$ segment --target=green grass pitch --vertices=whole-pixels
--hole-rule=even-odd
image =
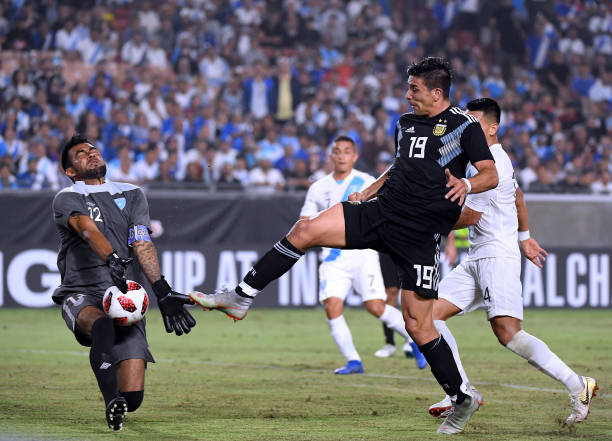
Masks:
[[[389,359],[378,359],[372,355],[382,344],[381,324],[362,309],[349,309],[344,312],[366,369],[366,375],[335,376],[331,371],[345,362],[331,338],[321,309],[271,310],[254,308],[245,320],[235,324],[219,312],[193,310],[198,323],[190,335],[178,337],[164,333],[158,310],[149,311],[147,324],[151,349],[158,362],[147,371],[145,399],[141,409],[127,416],[123,431],[114,433],[106,427],[102,400],[89,365],[87,349],[79,346],[65,326],[58,309],[34,310],[0,309],[0,440],[418,440],[439,439],[435,432],[440,421],[428,416],[427,407],[443,397],[428,368],[419,372],[411,360],[398,355]],[[469,377],[484,395],[484,404],[459,439],[480,440],[612,440],[612,315],[610,311],[526,311],[525,330],[541,338],[578,373],[597,378],[600,388],[587,421],[569,430],[559,424],[570,412],[565,388],[498,344],[481,311],[448,321],[450,329],[455,333]]]

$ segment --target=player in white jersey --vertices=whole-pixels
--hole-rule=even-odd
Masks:
[[[592,398],[598,388],[594,379],[578,375],[553,353],[544,342],[520,329],[523,316],[522,291],[520,278],[521,262],[518,241],[528,259],[541,268],[547,254],[529,234],[528,218],[523,196],[515,181],[513,167],[508,156],[498,142],[497,137],[501,111],[499,105],[491,98],[479,98],[467,104],[468,109],[480,122],[494,158],[499,180],[498,187],[482,193],[469,195],[455,229],[470,226],[469,240],[470,244],[467,259],[442,280],[439,286],[439,299],[434,303],[433,318],[437,329],[451,347],[464,384],[470,384],[460,360],[456,342],[446,323],[447,319],[458,314],[463,314],[481,307],[485,309],[493,331],[502,345],[525,359],[544,373],[563,383],[569,392],[572,411],[566,421],[568,425],[586,420]],[[429,412],[435,417],[446,416],[452,407],[448,395],[444,400],[431,406]],[[458,428],[449,427],[447,432],[456,433]]]
[[[346,365],[335,370],[335,374],[356,374],[364,372],[363,364],[353,342],[351,333],[342,314],[345,299],[352,288],[361,295],[367,310],[388,326],[400,334],[413,345],[419,369],[425,368],[427,362],[407,333],[401,312],[392,306],[385,304],[386,295],[381,272],[378,253],[370,249],[341,250],[334,248],[322,248],[322,262],[319,268],[319,300],[324,303],[331,334],[341,352],[347,361]],[[312,184],[308,191],[299,218],[310,218],[333,205],[346,200],[350,194],[360,191],[376,181],[368,174],[352,168],[359,157],[353,140],[346,136],[339,136],[333,141],[330,158],[334,171]]]

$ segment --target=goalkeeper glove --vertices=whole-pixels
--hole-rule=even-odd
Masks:
[[[126,270],[128,265],[132,262],[133,258],[122,258],[118,256],[117,252],[113,250],[113,252],[106,257],[106,264],[109,268],[111,277],[114,284],[118,287],[121,292],[126,293],[127,291]]]
[[[192,302],[189,296],[173,291],[163,276],[159,280],[152,284],[153,291],[155,292],[166,330],[169,333],[175,332],[177,336],[190,332],[191,328],[197,323],[185,307],[186,304],[191,304]]]

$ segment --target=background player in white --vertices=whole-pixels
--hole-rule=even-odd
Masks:
[[[445,321],[450,317],[484,307],[493,331],[502,345],[523,358],[544,373],[564,384],[569,393],[572,410],[565,424],[577,423],[586,419],[592,398],[598,388],[594,379],[578,375],[553,353],[544,342],[520,329],[523,316],[522,291],[520,278],[521,262],[517,238],[527,258],[541,268],[547,254],[529,234],[528,216],[522,193],[515,182],[511,161],[499,143],[497,137],[501,111],[497,102],[488,98],[479,98],[467,104],[468,111],[479,120],[493,155],[500,182],[496,188],[479,194],[469,194],[456,228],[471,226],[469,236],[470,246],[467,259],[442,280],[439,287],[439,299],[434,302],[433,315],[435,326],[451,348],[464,383],[469,383],[460,360],[457,344]],[[435,416],[443,416],[451,407],[450,398],[430,406],[430,413]]]
[[[361,295],[367,310],[390,328],[401,334],[408,341],[412,343],[418,368],[423,369],[428,363],[408,335],[401,312],[392,306],[385,304],[386,295],[377,252],[371,249],[359,250],[343,250],[335,248],[322,248],[322,262],[319,268],[319,300],[324,303],[331,334],[341,352],[347,361],[346,365],[335,370],[335,374],[358,374],[364,372],[363,364],[353,342],[350,330],[342,314],[345,298],[352,288]],[[375,178],[366,173],[354,169],[353,167],[358,158],[355,142],[349,136],[337,136],[331,147],[330,160],[333,166],[332,172],[316,182],[309,188],[300,215],[301,219],[313,217],[331,206],[347,199],[348,195],[360,191],[374,182]]]

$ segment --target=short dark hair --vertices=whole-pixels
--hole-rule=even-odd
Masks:
[[[356,145],[354,140],[350,137],[346,135],[340,135],[336,137],[335,137],[333,141],[333,145],[334,144],[338,142],[343,141],[351,143],[354,149],[356,150]]]
[[[350,137],[346,135],[340,135],[336,137],[335,137],[333,141],[333,143],[335,143],[341,141],[345,141],[350,143],[354,145],[355,143],[355,141]]]
[[[498,103],[494,100],[490,98],[478,98],[471,101],[467,103],[467,109],[471,111],[482,111],[484,115],[488,117],[493,118],[495,122],[500,123],[501,113],[501,109]]]
[[[70,167],[72,164],[68,157],[68,154],[71,148],[75,146],[80,144],[85,143],[91,144],[91,142],[84,136],[80,134],[76,133],[68,140],[67,140],[62,149],[61,158],[61,163],[64,170]]]
[[[429,89],[439,88],[442,89],[444,98],[449,98],[452,76],[450,65],[446,59],[439,57],[427,57],[414,63],[408,68],[407,73],[408,75],[422,78],[424,82]]]

